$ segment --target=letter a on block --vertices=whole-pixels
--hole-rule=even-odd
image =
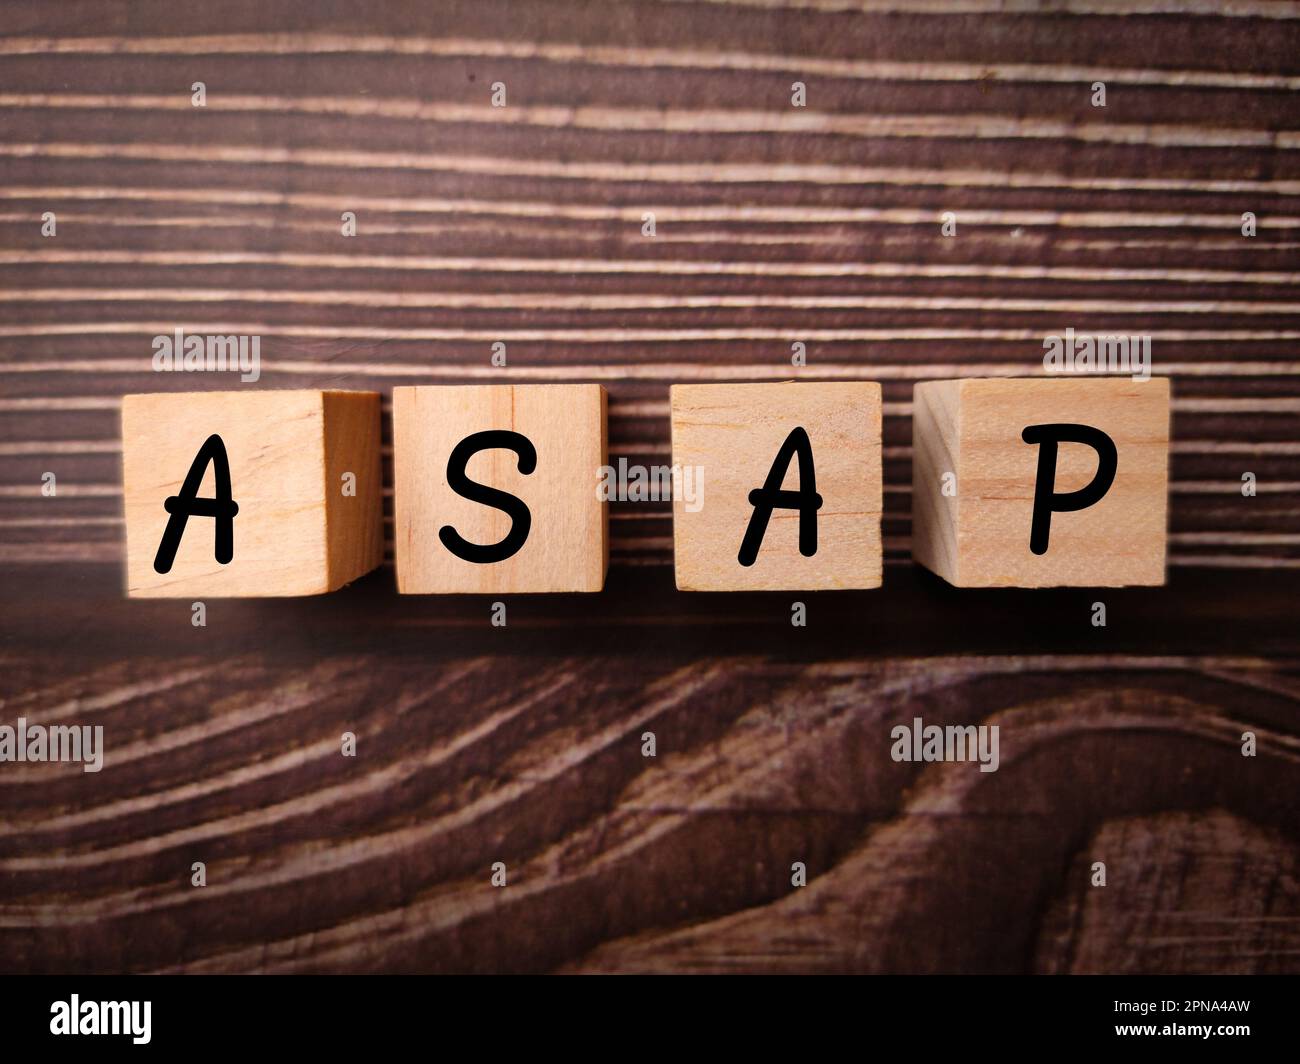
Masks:
[[[332,591],[381,564],[383,547],[379,395],[369,392],[287,390],[127,395],[122,404],[123,474],[127,542],[127,592],[132,597],[262,597],[308,595]],[[352,474],[356,494],[345,495],[340,488],[345,474]]]
[[[791,383],[676,385],[671,390],[673,462],[678,481],[696,484],[698,498],[674,497],[675,582],[681,590],[796,590],[876,588],[881,584],[881,388],[874,382],[828,383]]]
[[[233,500],[228,456],[220,436],[214,433],[206,440],[192,464],[178,495],[169,497],[163,505],[171,515],[159,546],[154,565],[156,573],[165,574],[170,572],[189,518],[193,516],[211,517],[216,521],[214,559],[224,565],[233,561],[233,519],[238,513],[238,504]],[[199,499],[198,492],[209,463],[213,466],[217,497],[212,499]]]
[[[1160,585],[1165,582],[1170,396],[1168,379],[1038,378],[953,380],[918,384],[913,391],[913,558],[955,585],[963,587]],[[946,495],[941,488],[946,474],[954,473],[956,493]]]
[[[461,593],[594,592],[602,589],[607,566],[607,507],[596,490],[606,459],[606,396],[600,385],[403,386],[394,389],[395,545],[399,593]]]

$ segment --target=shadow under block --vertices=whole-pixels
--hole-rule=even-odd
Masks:
[[[597,496],[601,469],[606,463],[606,392],[596,384],[541,385],[427,386],[394,388],[393,398],[395,549],[399,593],[534,593],[597,592],[603,588],[608,562],[607,504]],[[518,433],[532,443],[537,461],[532,473],[521,473],[519,453],[497,445],[471,454],[463,470],[469,481],[518,497],[528,508],[531,526],[522,547],[505,559],[486,563],[458,558],[440,539],[441,530],[448,527],[470,544],[485,546],[505,541],[516,523],[511,513],[456,492],[449,481],[449,461],[455,448],[470,435],[494,430]]]
[[[958,587],[1026,587],[1160,585],[1165,583],[1170,409],[1169,379],[1038,378],[1030,379],[966,379],[916,384],[913,408],[913,558]],[[1040,444],[1022,440],[1025,427],[1052,423],[1076,424],[1098,428],[1113,440],[1117,460],[1113,484],[1098,501],[1082,510],[1052,513],[1046,553],[1032,553],[1030,543]],[[1064,493],[1085,489],[1099,470],[1099,454],[1091,445],[1064,441],[1058,446],[1055,492]],[[943,495],[944,473],[955,473],[955,495]]]
[[[875,382],[773,383],[677,385],[670,390],[673,466],[702,470],[703,502],[694,513],[683,492],[674,492],[673,523],[676,586],[682,591],[864,589],[880,587],[882,572],[881,515],[882,508],[881,387]],[[764,486],[786,440],[798,427],[805,430],[812,454],[816,490],[823,502],[817,512],[816,552],[806,557],[800,551],[800,512],[796,509],[774,508],[752,565],[742,565],[738,556],[755,510],[749,493]],[[797,455],[786,468],[781,487],[791,492],[803,488]]]
[[[122,404],[123,471],[127,548],[127,591],[131,597],[266,597],[314,595],[335,590],[383,563],[380,395],[372,392],[285,390],[125,395]],[[233,555],[226,565],[216,561],[216,520],[209,516],[189,516],[169,573],[159,574],[154,565],[170,517],[165,500],[177,495],[204,443],[213,434],[220,436],[229,464],[232,496],[239,509],[233,520]],[[210,462],[204,471],[198,498],[215,498],[216,472]],[[344,473],[355,475],[355,495],[345,495]]]

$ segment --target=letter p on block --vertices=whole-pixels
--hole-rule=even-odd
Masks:
[[[915,385],[913,417],[913,558],[958,587],[1023,587],[1160,585],[1165,582],[1170,404],[1168,379],[1036,378],[1032,379],[972,379],[931,382]]]

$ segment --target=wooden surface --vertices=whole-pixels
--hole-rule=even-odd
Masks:
[[[105,768],[0,764],[0,968],[11,971],[1293,971],[1300,969],[1298,648],[1300,308],[1300,12],[1294,4],[1072,0],[1067,4],[966,3],[957,15],[920,0],[712,3],[179,4],[18,2],[0,7],[0,689],[4,717],[105,726]],[[509,628],[492,628],[484,599],[397,596],[390,566],[324,599],[211,603],[203,630],[181,603],[124,599],[118,401],[126,392],[593,380],[609,388],[610,455],[648,464],[667,460],[670,383],[790,378],[884,382],[885,571],[880,591],[808,596],[809,626],[790,627],[790,595],[675,592],[668,504],[614,504],[608,586],[600,595],[510,599]],[[1109,627],[1090,626],[1095,591],[956,591],[909,562],[910,390],[917,379],[1035,373],[1045,335],[1064,329],[1150,333],[1155,373],[1174,380],[1169,586],[1105,591]],[[261,382],[150,372],[150,338],[176,328],[262,335]],[[891,762],[888,730],[913,719],[1002,726],[1001,769]],[[793,342],[807,344],[808,367],[791,372]],[[792,82],[807,84],[808,108],[790,107]],[[358,735],[357,758],[339,756],[342,732]],[[508,107],[489,107],[492,83],[508,85]],[[342,212],[357,212],[358,236],[340,236]],[[1108,865],[1107,887],[1088,886],[1095,860]],[[1107,82],[1107,107],[1089,105],[1093,81]],[[190,887],[192,862],[207,863],[207,887]],[[489,363],[496,341],[509,346],[508,370]],[[508,887],[489,886],[495,861],[507,863]],[[793,862],[807,864],[808,887],[791,888]],[[1245,730],[1257,733],[1258,757],[1239,754]],[[207,84],[207,108],[190,106],[193,82]],[[57,498],[40,496],[45,471],[58,474]],[[40,236],[43,212],[57,213],[57,237]],[[1257,214],[1258,236],[1241,236],[1242,212]]]
[[[607,458],[607,401],[603,386],[590,384],[403,388],[394,390],[394,440],[395,564],[398,588],[403,594],[599,592],[603,587],[608,563],[608,504],[598,498],[599,473]],[[523,520],[495,504],[513,505],[498,498],[490,505],[449,484],[450,460],[464,440],[489,430],[519,433],[533,448],[531,455],[500,445],[474,452],[462,469],[469,482],[513,495],[527,510],[527,535],[511,556],[490,564],[469,561],[452,553],[442,542],[442,528],[450,528],[468,544],[489,548],[520,534]]]
[[[382,560],[380,401],[376,392],[294,390],[128,395],[122,400],[123,500],[127,563],[126,590],[130,596],[196,599],[308,595],[329,592],[376,568]],[[179,494],[199,453],[211,435],[219,436],[229,469],[229,488],[238,510],[232,522],[233,554],[222,563],[215,551],[216,521],[208,516],[188,519],[168,570],[159,574],[155,560],[172,517],[163,504]],[[195,497],[217,498],[216,473],[206,461]],[[343,473],[353,474],[354,494],[343,496]]]
[[[918,383],[913,394],[913,477],[913,558],[958,587],[1117,587],[1166,583],[1170,386],[1167,377],[1140,381],[1111,378],[1057,378],[1047,379],[969,379]],[[1035,554],[1031,540],[1045,441],[1026,446],[1027,425],[1080,425],[1103,432],[1114,448],[1113,464],[1104,476],[1099,447],[1072,441],[1053,443],[1043,489],[1055,496],[1083,491],[1100,479],[1104,494],[1089,506],[1050,513],[1045,550]],[[952,474],[950,494],[945,495],[945,474]]]
[[[881,388],[876,382],[795,382],[674,386],[671,391],[672,465],[693,471],[694,499],[673,490],[674,578],[678,589],[700,591],[871,589],[881,586],[882,562],[881,537]],[[769,488],[817,496],[811,518],[767,495],[767,504],[753,505],[751,492]]]

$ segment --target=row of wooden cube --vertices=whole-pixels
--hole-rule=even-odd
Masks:
[[[1167,379],[957,379],[916,385],[913,406],[912,540],[915,559],[957,586],[1111,586],[1164,583],[1170,399]],[[128,594],[140,596],[275,596],[316,594],[336,589],[380,564],[383,551],[380,397],[377,393],[299,390],[132,395],[122,403]],[[605,390],[598,385],[409,386],[393,390],[394,540],[399,592],[411,593],[599,591],[608,563],[607,505],[596,491],[600,471],[607,466]],[[672,466],[695,478],[673,500],[676,585],[683,590],[804,590],[878,587],[882,571],[882,405],[878,383],[787,383],[674,385],[671,398]],[[1055,516],[1046,552],[1029,549],[1039,449],[1021,435],[1029,425],[1068,423],[1098,428],[1114,441],[1117,460],[1111,487],[1093,506]],[[237,510],[231,559],[216,558],[211,517],[190,517],[169,560],[160,549],[178,494],[207,439],[220,436]],[[800,511],[778,505],[755,532],[755,504],[763,487],[816,492],[815,545]],[[1090,447],[1063,445],[1058,451],[1056,491],[1077,491],[1096,475],[1099,457]],[[528,536],[501,561],[466,560],[447,548],[447,535],[474,546],[506,541],[522,516]],[[799,438],[814,461],[806,470],[790,449]],[[202,496],[213,496],[214,470],[200,468]],[[758,548],[742,558],[747,535]],[[511,495],[525,510],[502,505]]]

